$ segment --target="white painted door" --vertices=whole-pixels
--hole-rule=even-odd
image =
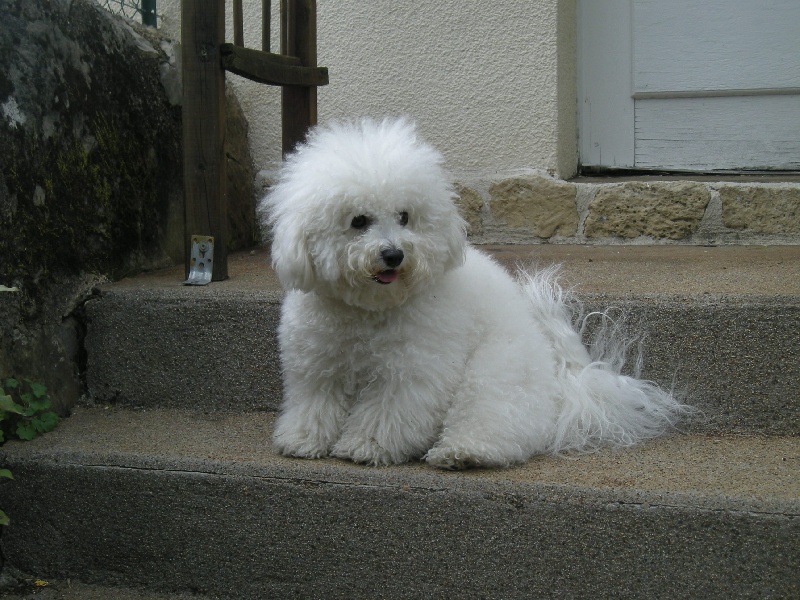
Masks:
[[[585,167],[702,171],[773,170],[800,170],[800,0],[578,0],[578,98],[580,162]]]

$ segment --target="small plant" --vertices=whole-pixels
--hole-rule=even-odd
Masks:
[[[50,410],[51,404],[44,385],[25,379],[7,378],[0,381],[0,446],[7,440],[15,437],[22,440],[30,440],[42,433],[49,432],[55,428],[59,419],[55,413]],[[11,472],[7,469],[0,469],[0,478],[13,479]],[[0,509],[0,525],[8,525],[9,519],[6,514]]]
[[[25,379],[6,378],[2,383],[0,390],[0,444],[12,437],[16,437],[22,440],[31,440],[41,433],[45,433],[54,429],[58,422],[58,416],[50,410],[51,404],[47,394],[47,389],[44,385]]]

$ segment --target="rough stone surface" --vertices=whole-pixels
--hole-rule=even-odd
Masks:
[[[697,430],[790,434],[800,432],[800,408],[796,383],[800,378],[800,336],[800,247],[735,248],[659,247],[600,247],[547,244],[534,246],[486,247],[490,254],[513,270],[516,265],[562,263],[564,284],[576,287],[588,311],[615,307],[614,316],[627,312],[633,331],[646,331],[643,377],[687,393],[687,402],[703,407],[705,417],[691,426]],[[160,406],[234,410],[275,409],[282,394],[275,330],[282,292],[264,253],[231,255],[229,280],[201,288],[181,286],[181,268],[152,273],[102,286],[102,295],[87,302],[88,331],[86,342],[88,388],[98,403],[152,408]]]
[[[629,182],[619,185],[601,186],[589,204],[584,233],[587,238],[635,238],[646,236],[657,239],[680,240],[686,238],[696,231],[703,217],[705,209],[712,195],[705,185],[688,182],[674,182],[654,183]]]
[[[181,109],[170,103],[162,84],[162,67],[169,64],[169,56],[159,43],[86,0],[68,2],[0,0],[3,25],[0,29],[0,54],[5,68],[0,71],[0,234],[0,283],[18,287],[20,292],[4,299],[16,316],[0,321],[2,336],[11,341],[0,359],[3,370],[44,382],[62,413],[80,394],[82,386],[79,375],[81,326],[78,320],[81,303],[99,274],[120,275],[170,263],[168,237],[183,234],[172,230],[182,209],[182,184],[180,164]]]
[[[540,238],[550,238],[554,236],[573,237],[577,231],[578,217],[576,202],[576,189],[574,185],[538,176],[507,179],[494,184],[489,188],[491,216],[497,221],[502,222],[511,228],[527,229]]]
[[[65,416],[69,409],[84,392],[84,380],[85,354],[83,343],[85,332],[83,309],[84,302],[92,295],[99,280],[96,276],[87,275],[82,277],[64,277],[49,280],[49,292],[41,297],[34,317],[27,312],[30,308],[21,292],[0,292],[0,377],[13,374],[26,377],[43,384],[48,388],[48,395],[56,411]]]
[[[0,600],[193,600],[198,600],[199,596],[189,591],[182,593],[178,592],[160,593],[137,586],[122,586],[85,584],[73,579],[55,579],[49,578],[45,581],[38,577],[6,569],[3,573],[0,582]]]
[[[278,457],[268,443],[273,415],[261,413],[211,415],[185,410],[94,410],[81,410],[52,433],[27,444],[8,444],[0,450],[0,458],[17,476],[2,497],[13,522],[3,536],[3,554],[9,565],[44,578],[76,578],[99,584],[126,584],[226,598],[617,598],[675,598],[687,595],[705,598],[797,598],[797,545],[798,483],[794,469],[800,454],[797,438],[675,436],[627,450],[564,458],[541,457],[517,468],[450,473],[415,464],[376,469],[331,459],[311,461]]]
[[[224,149],[226,158],[227,190],[229,206],[229,249],[233,250],[251,247],[260,238],[256,224],[255,207],[255,170],[250,152],[248,137],[249,126],[236,95],[228,88],[226,92],[226,132]]]
[[[722,216],[725,226],[735,229],[748,229],[758,233],[773,234],[800,234],[800,188],[787,186],[754,186],[741,185],[737,186],[720,186],[719,192],[722,203]]]
[[[612,315],[626,316],[634,330],[645,334],[642,376],[667,388],[674,387],[675,393],[703,412],[701,418],[689,426],[694,430],[797,435],[800,431],[800,399],[795,382],[800,380],[800,339],[796,333],[800,328],[800,303],[797,299],[727,298],[711,295],[706,298],[671,296],[625,300],[618,297],[585,295],[586,310],[604,310],[613,305]]]
[[[280,364],[276,338],[280,295],[267,292],[235,290],[229,293],[194,288],[187,292],[177,284],[174,292],[128,290],[122,293],[106,292],[102,298],[87,303],[86,376],[87,389],[96,402],[138,407],[195,405],[203,410],[277,410],[282,396]]]
[[[16,480],[2,484],[2,508],[11,515],[12,525],[3,532],[2,551],[7,566],[50,580],[151,587],[177,598],[180,591],[225,598],[303,597],[350,598],[546,598],[557,588],[564,598],[674,598],[690,589],[700,598],[796,597],[798,488],[798,404],[800,306],[800,247],[582,246],[544,244],[484,248],[505,265],[563,263],[564,284],[577,287],[589,310],[612,304],[633,314],[651,335],[645,346],[645,375],[665,385],[674,383],[711,407],[699,432],[673,435],[633,449],[560,459],[542,456],[514,469],[445,474],[419,464],[373,469],[336,460],[305,461],[276,456],[269,443],[273,415],[262,410],[278,405],[280,386],[274,330],[281,293],[264,252],[232,254],[229,280],[201,288],[182,287],[180,266],[101,286],[101,295],[86,302],[89,330],[87,363],[98,388],[109,394],[98,408],[79,408],[53,432],[30,443],[9,443],[0,448],[0,464],[13,470]]]
[[[4,27],[0,30],[0,54],[6,67],[0,74],[0,102],[15,111],[4,110],[0,125],[3,184],[0,188],[0,223],[4,232],[0,246],[0,277],[26,284],[40,281],[53,272],[75,273],[85,270],[123,274],[170,261],[161,242],[173,232],[166,231],[170,211],[181,205],[181,111],[169,101],[163,86],[161,69],[170,59],[158,43],[88,0],[67,3],[46,1],[14,2],[3,0]]]
[[[462,217],[466,220],[468,228],[467,232],[469,236],[480,235],[482,232],[482,214],[483,200],[478,192],[462,185],[456,185],[456,192],[459,197],[457,203],[460,209]]]
[[[92,294],[92,284],[104,277],[116,278],[140,271],[182,262],[184,249],[180,87],[180,63],[173,43],[152,30],[114,17],[92,0],[65,2],[0,0],[0,56],[5,67],[0,74],[0,284],[20,290],[0,296],[0,375],[23,375],[45,384],[60,412],[65,413],[83,391],[83,301]],[[237,101],[229,94],[226,154],[228,161],[232,248],[249,247],[255,238],[253,172],[247,141],[247,126]]]

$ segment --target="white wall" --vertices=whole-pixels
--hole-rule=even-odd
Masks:
[[[450,172],[463,183],[496,179],[523,171],[545,170],[564,178],[574,174],[576,163],[574,48],[575,32],[574,0],[505,0],[493,3],[480,0],[318,0],[318,64],[329,68],[330,84],[318,90],[318,120],[364,116],[408,115],[417,122],[422,135],[444,153]],[[272,170],[280,159],[280,113],[278,88],[257,85],[229,74],[250,123],[251,144],[257,168]],[[260,48],[260,0],[244,0],[245,46]],[[158,7],[164,32],[178,40],[180,35],[180,0],[160,0]],[[273,2],[273,51],[277,51],[277,2]]]

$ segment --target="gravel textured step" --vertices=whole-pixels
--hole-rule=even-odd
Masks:
[[[182,269],[161,271],[103,286],[99,297],[87,302],[86,381],[95,408],[79,408],[53,432],[29,443],[6,443],[0,450],[0,466],[11,468],[16,480],[0,483],[0,505],[13,519],[1,535],[4,576],[17,572],[53,583],[34,597],[86,599],[227,598],[799,598],[800,451],[798,385],[800,373],[800,249],[796,247],[598,247],[548,245],[487,247],[505,265],[563,263],[564,283],[576,288],[589,310],[614,305],[647,333],[645,376],[682,391],[705,410],[706,419],[689,424],[687,431],[629,450],[558,459],[543,456],[511,470],[444,473],[416,463],[377,470],[336,460],[304,461],[276,456],[270,445],[270,430],[282,391],[275,333],[282,294],[263,252],[230,256],[230,280],[205,287],[184,287]]]
[[[647,333],[643,376],[686,393],[689,402],[703,407],[705,419],[692,425],[694,431],[796,434],[800,431],[800,360],[800,247],[666,247],[545,245],[541,246],[493,246],[485,248],[512,269],[515,263],[545,265],[562,263],[565,283],[574,286],[590,310],[615,306]],[[275,338],[282,294],[263,252],[231,256],[229,267],[231,279],[204,287],[182,286],[183,269],[166,270],[104,286],[100,298],[87,303],[87,385],[96,402],[137,407],[193,407],[203,410],[275,410],[281,398],[280,370]]]
[[[85,584],[78,581],[68,580],[39,580],[23,576],[13,581],[0,582],[4,587],[0,589],[0,600],[189,600],[199,597],[192,593],[160,593],[141,588]]]
[[[8,443],[0,449],[0,463],[12,469],[17,479],[2,485],[2,506],[13,520],[2,536],[6,564],[44,579],[72,579],[109,586],[122,585],[227,598],[786,598],[799,596],[800,534],[800,439],[795,437],[676,435],[626,451],[611,451],[565,459],[540,457],[521,467],[498,471],[440,472],[419,464],[376,469],[331,459],[308,461],[278,457],[269,446],[272,413],[230,413],[161,409],[143,410],[79,409],[52,433],[28,443]]]

